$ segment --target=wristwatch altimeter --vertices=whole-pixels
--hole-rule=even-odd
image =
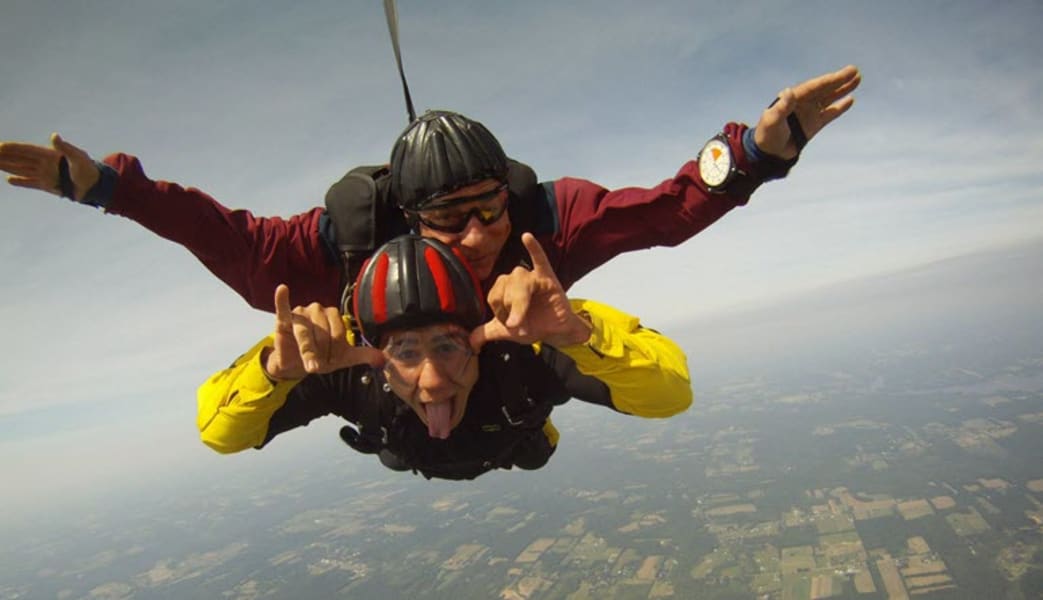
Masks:
[[[727,139],[723,134],[718,134],[709,140],[699,153],[698,162],[700,175],[709,192],[716,193],[723,193],[734,178],[738,172],[733,154]]]

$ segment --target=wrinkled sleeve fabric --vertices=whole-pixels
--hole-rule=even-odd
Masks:
[[[593,325],[592,335],[587,343],[555,348],[574,362],[576,370],[583,375],[601,382],[608,393],[612,408],[620,412],[637,416],[655,418],[668,417],[684,411],[692,404],[693,396],[686,355],[672,340],[654,330],[642,327],[638,318],[603,304],[588,300],[570,299],[574,312],[585,314]],[[566,379],[566,385],[577,399],[601,403],[590,386],[580,381]]]
[[[319,224],[324,212],[320,207],[287,219],[257,217],[245,210],[230,210],[199,189],[183,187],[174,183],[149,179],[137,158],[124,154],[112,154],[102,161],[117,171],[118,177],[112,197],[105,207],[106,212],[133,220],[160,236],[185,247],[216,276],[239,294],[253,307],[274,313],[273,297],[275,288],[282,282],[290,286],[291,304],[300,305],[316,302],[331,306],[339,305],[341,272],[335,253],[321,238]]]
[[[693,160],[684,164],[674,176],[650,188],[632,187],[610,190],[587,180],[575,178],[563,178],[555,181],[552,188],[559,221],[558,230],[544,247],[565,289],[590,272],[621,253],[658,246],[675,246],[689,239],[708,227],[734,208],[748,203],[749,195],[714,194],[707,191],[699,173],[698,163]],[[724,130],[740,169],[750,170],[742,140],[746,125],[729,123]]]
[[[238,358],[232,366],[213,375],[199,389],[197,395],[197,424],[203,443],[220,453],[234,453],[253,447],[261,446],[267,438],[269,422],[273,414],[285,404],[290,393],[300,380],[290,380],[274,383],[266,376],[261,360],[261,354],[264,348],[273,346],[273,339],[269,336]]]

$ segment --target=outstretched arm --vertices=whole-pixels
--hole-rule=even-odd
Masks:
[[[13,185],[68,197],[77,202],[104,208],[106,212],[129,218],[162,237],[185,247],[215,275],[238,293],[253,307],[271,312],[275,309],[271,302],[275,286],[284,282],[292,286],[295,304],[319,303],[336,306],[340,298],[342,271],[334,248],[328,248],[320,231],[324,212],[319,207],[287,219],[258,217],[245,210],[230,210],[200,190],[148,178],[138,160],[126,154],[114,154],[97,163],[84,151],[53,134],[51,147],[15,142],[0,142],[0,169],[8,173],[8,182]]]
[[[642,326],[638,318],[591,300],[573,299],[571,305],[574,311],[585,316],[592,325],[592,335],[586,343],[559,347],[552,349],[569,360],[565,361],[551,357],[572,397],[585,401],[609,406],[622,413],[649,418],[669,417],[682,412],[692,404],[693,396],[686,356],[679,346],[663,334]],[[593,381],[600,382],[601,386],[593,385]]]
[[[323,211],[318,208],[285,219],[278,217],[257,217],[248,211],[229,209],[198,189],[148,178],[138,160],[128,155],[116,154],[105,159],[120,175],[106,212],[131,219],[159,235],[185,247],[215,275],[244,298],[253,307],[274,313],[273,292],[281,282],[290,285],[293,304],[300,305],[316,302],[332,306],[339,304],[342,278],[341,267],[326,248],[320,234]]]
[[[541,237],[556,272],[567,290],[584,276],[621,253],[658,246],[675,246],[685,242],[714,223],[737,206],[745,205],[756,186],[765,181],[783,176],[798,155],[798,139],[790,127],[791,115],[800,125],[804,140],[810,140],[849,110],[854,104],[853,93],[861,82],[861,75],[857,67],[849,66],[784,89],[771,107],[764,110],[755,128],[738,123],[727,123],[723,130],[737,165],[748,176],[735,179],[739,184],[729,186],[720,193],[710,193],[702,181],[697,160],[687,161],[674,176],[652,187],[627,187],[611,190],[585,179],[563,178],[544,185],[547,197],[556,208],[559,226],[554,236]],[[693,140],[693,155],[707,138]]]

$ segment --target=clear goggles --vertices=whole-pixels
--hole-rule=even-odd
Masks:
[[[386,359],[385,370],[404,382],[415,383],[426,362],[434,365],[442,374],[455,379],[460,375],[473,355],[467,333],[457,328],[435,330],[425,335],[413,332],[392,333],[382,349]]]

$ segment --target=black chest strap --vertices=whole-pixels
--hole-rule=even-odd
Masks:
[[[360,369],[353,389],[365,398],[359,403],[360,411],[357,417],[356,426],[346,425],[340,429],[340,437],[348,445],[360,453],[371,454],[379,453],[388,446],[391,423],[389,416],[395,409],[393,396],[388,385],[384,383],[378,371],[371,369]],[[346,397],[344,401],[351,401]]]

